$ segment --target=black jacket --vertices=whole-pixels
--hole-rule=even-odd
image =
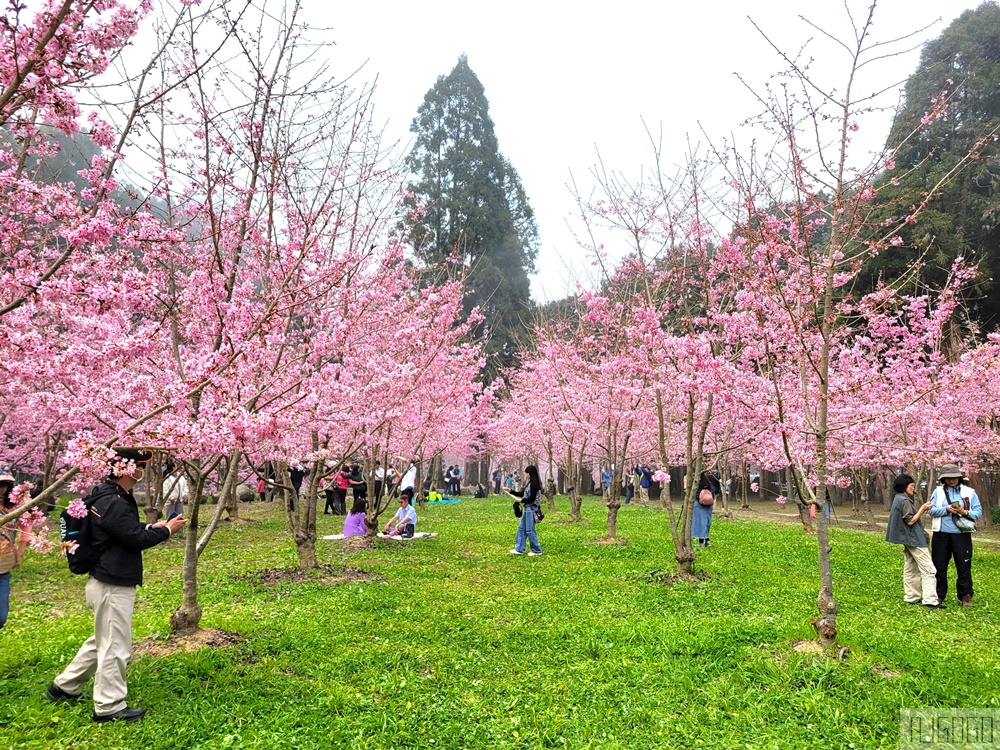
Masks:
[[[114,585],[133,586],[142,585],[142,551],[169,539],[170,533],[166,527],[153,528],[140,522],[137,503],[132,493],[109,481],[104,481],[94,490],[95,498],[91,506],[91,542],[100,553],[100,557],[90,575],[100,581]]]

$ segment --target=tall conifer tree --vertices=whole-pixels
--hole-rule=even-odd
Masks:
[[[896,117],[889,139],[889,147],[903,143],[893,170],[885,172],[879,196],[887,225],[908,215],[972,150],[978,155],[940,188],[916,224],[902,227],[903,247],[891,247],[869,262],[860,280],[865,289],[873,288],[880,278],[890,285],[900,278],[911,279],[911,265],[917,257],[923,260],[916,287],[942,285],[955,258],[962,257],[978,265],[980,271],[969,307],[976,321],[988,331],[1000,326],[1000,152],[990,135],[1000,126],[1000,5],[986,1],[976,9],[965,11],[937,38],[924,45],[918,70],[906,82],[904,105]],[[945,113],[905,141],[906,136],[919,126],[944,91],[949,101]],[[897,186],[890,181],[904,175],[908,177]]]
[[[416,138],[407,162],[415,180],[409,184],[411,212],[406,227],[418,257],[433,266],[458,258],[467,272],[466,308],[479,307],[485,316],[480,332],[487,335],[488,377],[499,367],[516,364],[518,351],[526,344],[531,305],[528,275],[533,272],[538,245],[538,233],[533,213],[517,172],[500,151],[483,86],[463,55],[448,76],[441,76],[427,93],[410,128]]]

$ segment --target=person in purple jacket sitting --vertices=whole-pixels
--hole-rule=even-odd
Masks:
[[[365,536],[368,532],[366,524],[366,513],[367,501],[364,497],[355,499],[351,510],[347,515],[345,519],[343,533],[345,538],[356,535]]]

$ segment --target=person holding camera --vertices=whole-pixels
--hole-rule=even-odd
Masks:
[[[86,584],[86,601],[94,616],[94,634],[85,641],[72,661],[47,689],[45,697],[52,701],[73,701],[78,699],[84,685],[93,676],[94,721],[100,723],[119,721],[133,722],[142,718],[146,711],[127,706],[126,666],[132,650],[132,619],[137,587],[142,584],[143,569],[142,551],[166,541],[187,523],[181,516],[153,524],[141,524],[137,503],[131,489],[143,478],[145,468],[154,456],[149,450],[117,449],[115,461],[131,462],[133,469],[121,475],[111,472],[94,490],[89,501],[90,523],[89,544],[100,554]]]
[[[891,507],[886,530],[886,541],[903,546],[904,562],[903,580],[904,584],[904,602],[911,604],[923,603],[928,608],[943,609],[944,605],[939,602],[936,586],[936,570],[927,548],[927,537],[920,518],[932,508],[930,500],[918,508],[914,507],[915,481],[911,476],[902,473],[894,481],[893,488],[896,493]]]
[[[944,603],[948,588],[948,570],[950,559],[954,559],[957,576],[957,596],[961,605],[971,607],[974,592],[971,571],[972,547],[972,534],[975,530],[975,521],[982,516],[982,507],[977,494],[966,482],[964,472],[955,464],[946,464],[941,469],[939,475],[941,486],[935,489],[931,499],[932,533],[931,554],[936,570],[938,602]]]
[[[537,467],[529,464],[525,469],[525,480],[522,494],[519,502],[515,504],[515,514],[519,515],[519,523],[516,535],[515,548],[510,550],[510,554],[517,555],[524,555],[526,542],[531,544],[528,556],[541,556],[542,552],[535,529],[535,511],[540,508],[540,495],[542,487]],[[516,493],[508,488],[508,492],[516,497]],[[517,514],[519,508],[521,512]]]

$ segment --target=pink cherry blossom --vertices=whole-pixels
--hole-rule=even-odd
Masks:
[[[81,499],[77,499],[70,502],[67,508],[67,513],[74,518],[84,518],[87,514],[87,510],[86,505]]]

